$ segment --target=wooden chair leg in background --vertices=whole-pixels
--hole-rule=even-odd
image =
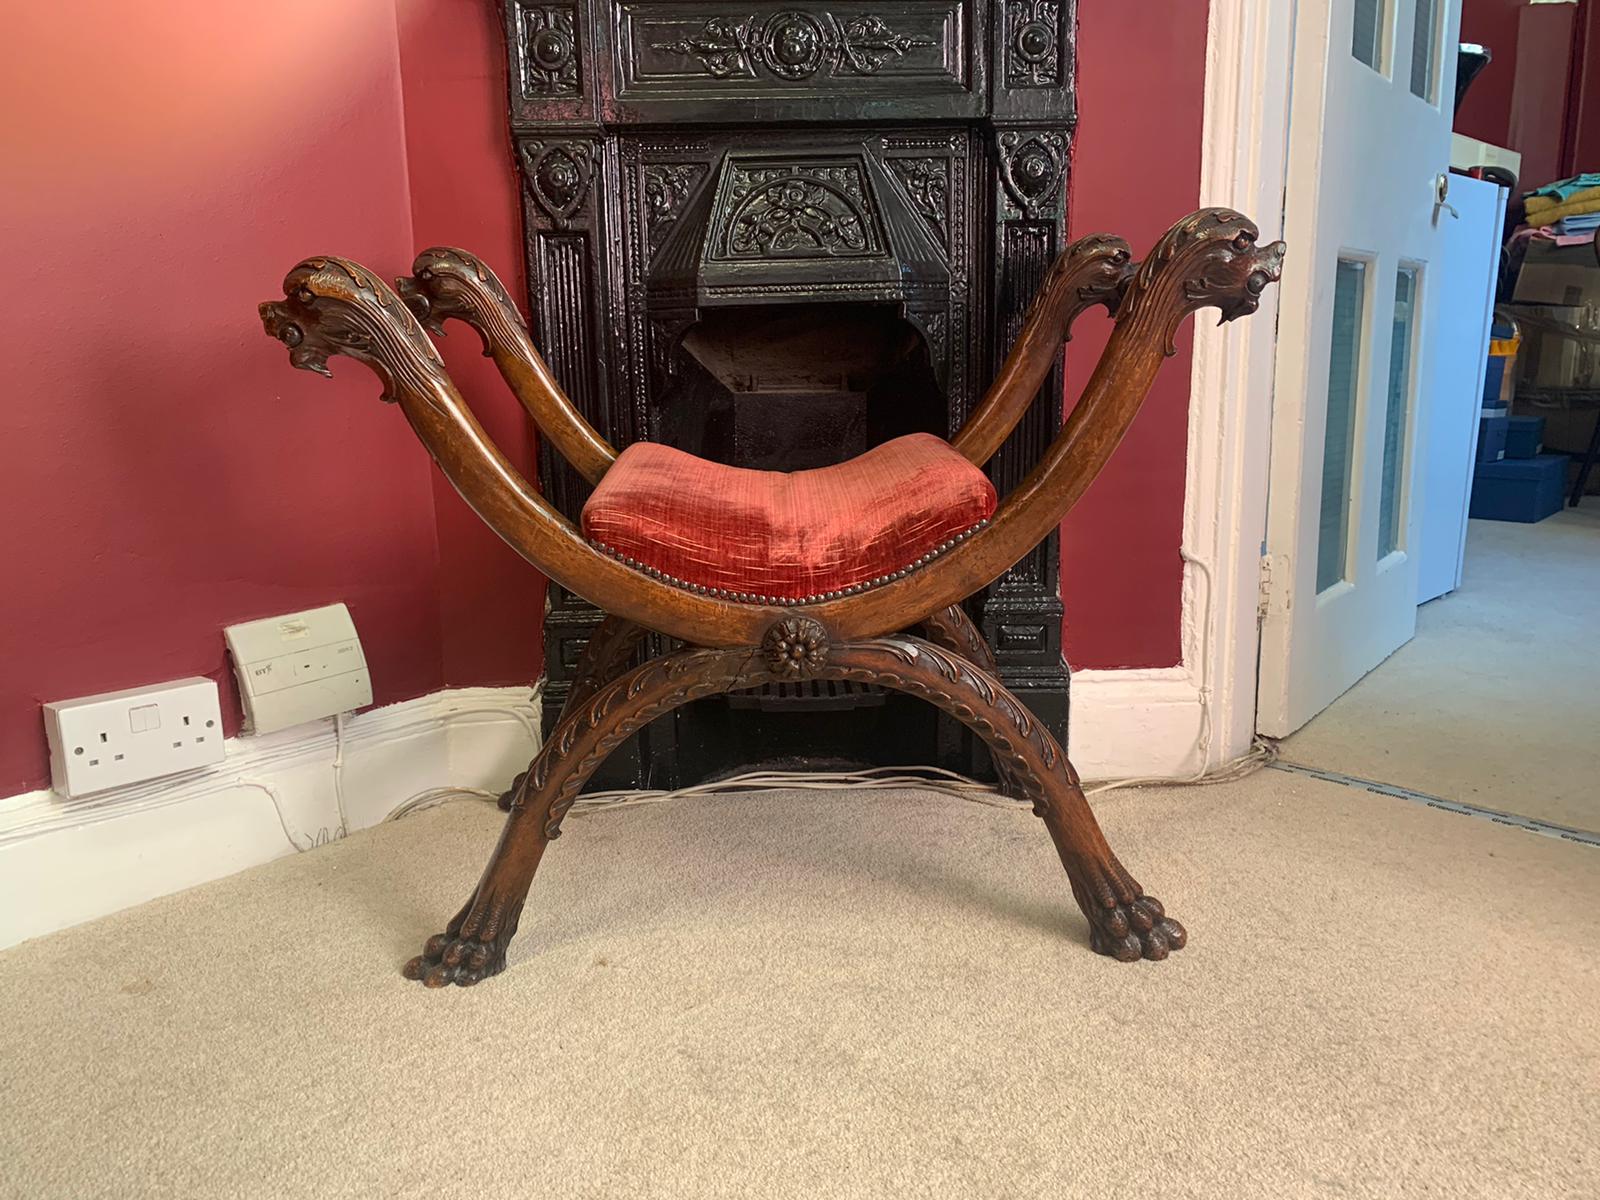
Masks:
[[[999,670],[993,650],[976,625],[961,605],[956,604],[936,612],[908,631],[950,652],[961,656],[990,675],[998,678]],[[1022,794],[1012,777],[1006,764],[996,760],[994,766],[1001,791],[1009,797],[1020,799]]]
[[[1600,412],[1596,412],[1596,420],[1590,441],[1573,484],[1568,501],[1568,507],[1577,507],[1586,493],[1590,475],[1600,457]],[[1597,231],[1597,239],[1600,239],[1600,231]]]
[[[991,675],[999,675],[993,649],[961,605],[957,604],[935,612],[912,628],[912,632],[943,648],[961,656]]]
[[[1090,923],[1090,947],[1120,960],[1160,959],[1184,945],[1187,935],[1139,885],[1110,851],[1061,747],[996,677],[957,654],[912,636],[830,645],[823,627],[806,617],[778,621],[760,647],[680,651],[654,659],[620,676],[583,706],[571,708],[526,774],[495,852],[472,897],[447,927],[407,964],[404,974],[431,987],[473,984],[504,969],[505,954],[540,859],[590,775],[616,746],[648,722],[694,700],[778,680],[809,678],[869,683],[918,696],[963,722],[985,741],[995,759],[1048,827],[1078,903]]]
[[[608,614],[595,629],[579,658],[569,693],[561,712],[562,719],[587,702],[626,668],[636,648],[648,631],[636,623]],[[498,808],[508,812],[527,772],[516,775],[509,788],[498,798]]]

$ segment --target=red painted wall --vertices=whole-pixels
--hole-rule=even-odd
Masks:
[[[1519,151],[1523,155],[1522,182],[1527,190],[1600,165],[1600,51],[1600,27],[1595,0],[1581,0],[1576,4],[1531,4],[1526,0],[1464,0],[1461,39],[1489,46],[1495,58],[1473,84],[1454,124],[1459,132]]]
[[[1102,231],[1124,235],[1141,256],[1174,221],[1198,205],[1208,3],[1145,5],[1088,1],[1080,4],[1079,49],[1080,120],[1073,164],[1070,217],[1073,236]],[[1073,668],[1163,667],[1181,661],[1182,532],[1192,335],[1186,323],[1177,355],[1167,363],[1124,443],[1062,527],[1062,563],[1066,654]],[[1110,322],[1086,317],[1068,348],[1066,390],[1069,407],[1103,349]]]
[[[1575,40],[1576,6],[1563,4],[1530,5],[1520,14],[1516,69],[1508,128],[1508,145],[1522,153],[1521,182],[1525,191],[1567,177],[1563,159],[1569,99],[1570,69]]]
[[[1463,0],[1460,37],[1462,41],[1483,45],[1489,49],[1493,57],[1471,86],[1455,121],[1455,129],[1465,135],[1500,146],[1510,147],[1509,132],[1513,90],[1516,72],[1519,15],[1528,0]]]
[[[340,359],[333,382],[288,368],[285,351],[262,335],[255,303],[277,294],[284,272],[307,252],[338,251],[392,274],[408,265],[411,240],[393,0],[280,0],[269,6],[171,0],[161,5],[50,4],[17,6],[7,17],[7,71],[0,74],[0,108],[11,114],[0,164],[0,242],[8,249],[6,391],[0,412],[0,728],[0,795],[48,783],[39,702],[193,674],[223,680],[230,733],[238,719],[220,628],[230,622],[341,600],[349,602],[368,650],[377,699],[387,701],[435,690],[443,681],[439,563],[429,465],[398,412],[378,403],[370,372]]]
[[[270,7],[178,0],[151,7],[72,2],[21,7],[10,19],[0,103],[29,117],[8,127],[0,168],[0,236],[13,257],[5,352],[9,389],[0,409],[0,697],[0,796],[47,784],[48,770],[38,705],[44,701],[199,673],[222,681],[230,733],[239,718],[220,631],[228,623],[339,600],[350,603],[367,648],[379,703],[455,684],[520,682],[538,673],[542,580],[482,529],[440,477],[364,368],[336,359],[334,382],[289,370],[283,349],[262,336],[254,309],[300,256],[337,251],[390,276],[407,271],[415,248],[441,241],[482,252],[520,295],[519,220],[506,140],[499,40],[487,0],[280,0]],[[1072,185],[1074,231],[1114,230],[1143,248],[1196,202],[1206,5],[1128,6],[1089,0],[1082,7],[1081,127]],[[1077,666],[1167,666],[1177,661],[1188,361],[1186,341],[1118,456],[1072,517],[1063,540],[1069,658]],[[446,341],[446,358],[492,433],[531,470],[529,435],[520,414],[464,328]],[[1069,397],[1096,356],[1104,334],[1088,321],[1068,360]]]
[[[503,37],[493,3],[454,0],[398,0],[400,52],[414,247],[448,244],[469,248],[489,262],[515,298],[525,298],[518,203],[520,185],[513,166],[507,122]],[[440,620],[446,685],[531,683],[542,671],[541,626],[545,580],[483,524],[436,468],[432,472],[440,551]],[[524,474],[534,476],[531,426],[470,328],[454,323],[442,346],[452,376],[484,425]]]
[[[1578,36],[1581,40],[1575,48],[1575,68],[1572,81],[1573,92],[1568,115],[1570,139],[1567,149],[1570,159],[1562,165],[1573,173],[1600,169],[1600,1],[1583,0],[1578,13]]]

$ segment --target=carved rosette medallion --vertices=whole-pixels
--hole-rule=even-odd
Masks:
[[[530,95],[554,97],[576,95],[580,90],[579,65],[575,10],[571,5],[543,5],[523,9],[523,68],[525,92]]]
[[[1005,78],[1007,86],[1017,88],[1053,87],[1061,85],[1061,0],[1013,0],[1006,8],[1007,37]]]
[[[762,31],[760,50],[762,60],[773,73],[786,80],[802,80],[816,73],[823,63],[825,35],[822,26],[810,14],[800,11],[778,13],[767,22]]]
[[[1015,204],[1027,214],[1034,215],[1049,206],[1060,193],[1064,177],[1067,151],[1065,134],[1054,132],[1007,131],[999,135],[1001,175],[1007,192]]]
[[[828,636],[824,627],[815,620],[804,617],[790,617],[779,621],[769,628],[763,640],[762,651],[766,664],[773,674],[781,678],[804,678],[821,670],[828,661]]]
[[[559,225],[564,225],[581,207],[588,194],[595,166],[593,145],[584,139],[551,141],[525,141],[519,144],[519,153],[527,185],[534,199],[550,218]]]
[[[717,79],[738,77],[757,78],[764,73],[789,82],[804,81],[825,70],[831,75],[874,75],[889,61],[902,57],[915,47],[937,45],[932,39],[897,32],[878,16],[859,16],[844,22],[829,12],[815,13],[797,9],[781,11],[763,19],[753,14],[741,21],[720,17],[708,19],[697,32],[671,42],[652,43],[652,49],[694,60],[705,74]]]

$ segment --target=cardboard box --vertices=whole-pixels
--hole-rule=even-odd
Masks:
[[[1564,307],[1579,307],[1591,304],[1600,305],[1600,263],[1592,242],[1566,247],[1557,246],[1553,242],[1536,240],[1530,243],[1518,275],[1512,299],[1515,304],[1533,304]]]
[[[1480,431],[1476,459],[1479,464],[1497,462],[1506,457],[1506,443],[1509,426],[1509,418],[1498,410],[1494,410],[1497,415],[1489,415],[1490,410],[1484,410],[1484,414],[1480,418]]]
[[[1515,304],[1506,307],[1518,320],[1522,343],[1516,360],[1519,388],[1537,390],[1591,388],[1600,387],[1600,301],[1582,306],[1562,306]]]

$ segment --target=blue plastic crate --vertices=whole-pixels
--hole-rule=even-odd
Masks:
[[[1471,492],[1469,515],[1473,518],[1528,523],[1538,522],[1560,511],[1564,503],[1569,455],[1543,454],[1529,459],[1504,459],[1497,462],[1481,463],[1476,467]]]
[[[1531,459],[1542,453],[1545,418],[1532,416],[1512,416],[1509,420],[1506,436],[1505,457],[1517,459]]]
[[[1498,462],[1506,456],[1506,446],[1509,418],[1503,414],[1504,410],[1498,410],[1497,415],[1487,415],[1491,411],[1486,409],[1484,415],[1480,417],[1480,430],[1476,457],[1479,464]]]
[[[1497,403],[1501,393],[1504,374],[1508,360],[1504,357],[1492,355],[1487,359],[1483,397],[1485,403]]]

